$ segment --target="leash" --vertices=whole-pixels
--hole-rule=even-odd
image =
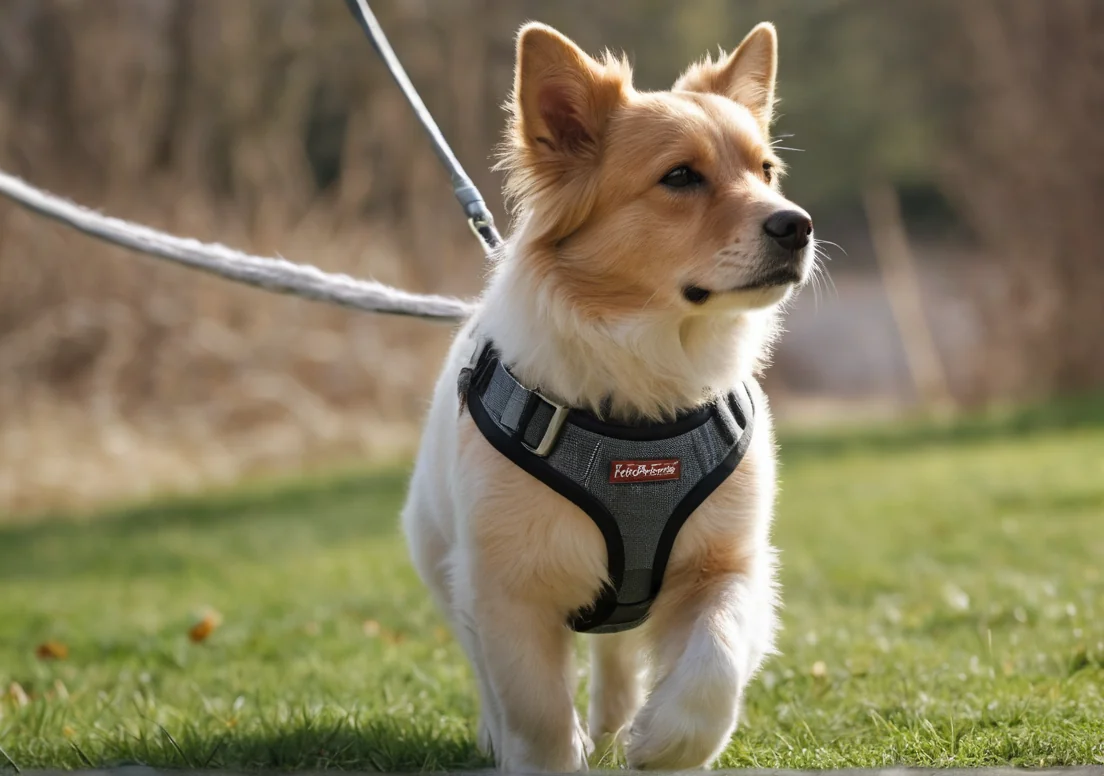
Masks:
[[[359,310],[446,321],[464,321],[475,307],[472,303],[453,297],[409,293],[377,282],[324,271],[310,265],[246,254],[225,246],[175,236],[141,225],[104,215],[72,203],[0,171],[0,193],[31,212],[57,221],[73,229],[110,243],[248,285]]]
[[[450,174],[454,194],[468,220],[469,227],[484,244],[486,252],[490,254],[502,244],[502,239],[495,228],[492,215],[486,206],[479,191],[464,171],[403,68],[366,0],[345,0],[349,9],[385,64],[428,135],[439,159]]]

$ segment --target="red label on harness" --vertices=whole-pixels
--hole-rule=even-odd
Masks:
[[[609,482],[613,484],[621,484],[677,480],[681,478],[681,463],[679,459],[663,459],[661,460],[619,460],[611,461],[609,477]]]

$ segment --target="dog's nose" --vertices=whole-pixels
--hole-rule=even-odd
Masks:
[[[802,249],[806,246],[813,231],[813,225],[811,217],[802,210],[793,209],[779,211],[771,215],[763,224],[763,229],[778,245],[787,250],[793,251]]]

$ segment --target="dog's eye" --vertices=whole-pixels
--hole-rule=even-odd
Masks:
[[[698,173],[686,165],[681,165],[671,170],[662,177],[660,183],[666,187],[680,189],[698,185],[704,182],[703,177]]]
[[[766,161],[762,165],[763,172],[765,179],[768,183],[772,182],[773,174],[773,163]]]

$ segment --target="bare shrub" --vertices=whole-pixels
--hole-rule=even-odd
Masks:
[[[1104,328],[1104,251],[1097,229],[1104,207],[1104,4],[1095,0],[968,0],[951,0],[942,7],[948,23],[939,51],[943,77],[958,88],[940,95],[955,102],[954,109],[945,111],[951,131],[945,168],[946,190],[979,240],[994,273],[995,284],[976,300],[985,313],[988,346],[977,357],[977,391],[984,396],[1043,396],[1104,386],[1104,351],[1099,334]]]
[[[414,289],[470,294],[478,289],[482,254],[459,218],[440,218],[452,208],[447,181],[389,80],[341,4],[294,0],[230,3],[214,0],[10,0],[0,13],[0,165],[34,182],[121,217],[262,254],[281,255]],[[53,226],[5,204],[0,214],[0,511],[66,506],[240,478],[253,472],[319,465],[348,457],[400,455],[409,449],[449,333],[444,326],[365,316],[250,290],[120,252]],[[413,76],[448,69],[436,58],[452,54],[409,32],[405,59]],[[387,20],[392,27],[421,26],[432,9],[393,4]],[[480,128],[459,133],[459,151],[483,138]],[[436,19],[421,35],[435,36],[447,19]]]

